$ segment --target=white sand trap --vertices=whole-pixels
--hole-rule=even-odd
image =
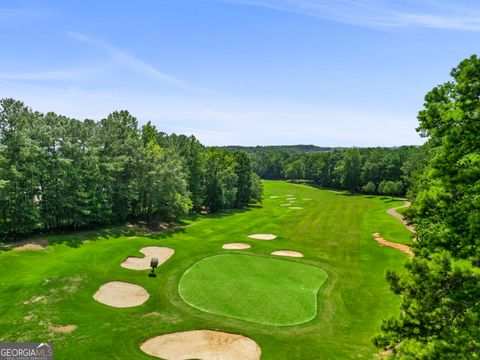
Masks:
[[[248,235],[249,238],[261,240],[273,240],[277,237],[275,235],[271,234],[251,234],[253,235]]]
[[[260,359],[261,349],[255,341],[247,337],[239,335],[209,330],[194,330],[157,336],[145,341],[140,347],[146,354],[168,360],[200,359],[205,360],[256,360]]]
[[[299,210],[304,208],[302,207],[289,207],[289,209],[295,210]]]
[[[129,257],[121,263],[122,267],[133,270],[145,270],[150,269],[150,264],[151,258],[159,258],[158,267],[165,262],[174,254],[174,250],[170,248],[164,247],[150,246],[148,247],[144,247],[139,251],[146,256],[142,258],[136,257]]]
[[[275,199],[280,197],[279,196],[270,196],[271,199]]]
[[[229,244],[225,244],[221,247],[224,249],[238,250],[251,248],[251,246],[247,244],[241,243],[227,243]]]
[[[273,255],[280,256],[295,257],[300,258],[305,256],[301,253],[296,251],[286,250],[280,250],[278,251],[274,251],[270,254]]]
[[[149,293],[141,286],[124,282],[116,281],[112,281],[102,285],[93,296],[96,301],[114,307],[121,308],[125,308],[138,306],[146,302],[149,298]]]

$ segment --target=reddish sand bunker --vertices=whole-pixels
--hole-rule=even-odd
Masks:
[[[214,360],[256,360],[260,359],[261,349],[255,341],[249,338],[240,335],[208,330],[194,330],[157,336],[146,341],[140,346],[141,350],[149,355],[168,360],[182,360],[191,359]]]
[[[144,288],[138,285],[117,281],[112,281],[102,285],[93,296],[95,300],[102,303],[113,307],[124,308],[139,306],[148,300],[150,295]]]
[[[251,248],[251,246],[247,244],[241,243],[227,243],[229,244],[225,244],[221,247],[224,249],[238,250]]]
[[[260,240],[272,240],[276,238],[276,236],[272,234],[251,234],[253,235],[248,235],[249,238]]]
[[[305,256],[301,253],[296,251],[286,250],[278,250],[280,251],[275,251],[270,254],[272,255],[281,256],[294,257],[298,257],[298,258],[303,257]]]
[[[151,258],[156,258],[159,260],[158,264],[159,266],[165,262],[174,254],[174,250],[170,248],[164,247],[151,246],[145,247],[139,251],[146,256],[142,258],[136,257],[129,257],[124,261],[122,262],[121,266],[128,269],[135,270],[145,270],[150,269],[150,264]]]
[[[411,249],[410,246],[391,242],[386,240],[382,238],[380,233],[373,233],[375,234],[371,234],[375,237],[375,240],[382,246],[388,246],[396,249],[406,253],[411,257],[415,256],[415,255]]]

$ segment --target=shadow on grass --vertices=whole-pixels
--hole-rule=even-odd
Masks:
[[[201,219],[218,219],[251,211],[255,208],[261,208],[260,204],[254,204],[247,208],[237,209],[229,209],[218,212],[202,214],[198,213],[190,214],[179,220],[174,223],[169,223],[152,220],[149,221],[137,219],[131,219],[128,223],[118,224],[107,226],[100,226],[74,230],[64,229],[58,229],[52,232],[40,233],[22,240],[16,240],[10,241],[0,244],[0,252],[13,250],[13,248],[27,244],[35,244],[39,242],[45,243],[45,248],[47,245],[57,245],[62,244],[74,248],[82,246],[85,241],[94,241],[112,239],[123,237],[146,237],[152,239],[161,239],[170,238],[180,233],[184,233],[187,226]]]

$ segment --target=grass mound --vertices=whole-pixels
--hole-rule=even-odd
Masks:
[[[225,254],[206,258],[198,262],[185,272],[179,283],[179,293],[183,300],[195,308],[211,313],[230,317],[256,323],[275,326],[290,326],[304,323],[313,319],[317,313],[317,292],[329,276],[321,269],[295,262],[249,255],[231,254]]]

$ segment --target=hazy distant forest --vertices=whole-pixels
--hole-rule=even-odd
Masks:
[[[433,89],[426,95],[424,109],[420,111],[418,132],[427,140],[422,147],[322,149],[286,147],[226,148],[207,148],[192,136],[160,133],[150,122],[139,128],[137,120],[126,111],[115,112],[98,122],[90,120],[80,121],[52,113],[43,114],[32,110],[19,101],[5,99],[0,102],[0,237],[16,238],[42,230],[67,229],[125,221],[129,217],[153,217],[170,220],[192,211],[237,208],[262,200],[262,187],[259,178],[272,179],[310,180],[322,186],[343,188],[353,192],[389,195],[405,195],[414,203],[407,215],[415,227],[414,259],[407,263],[407,272],[401,275],[390,271],[387,275],[393,291],[403,297],[402,310],[397,317],[384,321],[381,335],[375,338],[375,344],[400,359],[480,359],[480,60],[474,55],[451,70],[452,80]]]
[[[428,160],[428,154],[427,147],[405,146],[394,148],[337,148],[319,147],[311,145],[299,145],[297,146],[266,146],[248,147],[232,146],[226,147],[232,151],[244,151],[248,154],[252,164],[252,169],[263,179],[286,180],[308,180],[325,187],[340,188],[346,189],[353,193],[360,192],[393,196],[405,195],[407,189],[413,188],[414,180]]]

